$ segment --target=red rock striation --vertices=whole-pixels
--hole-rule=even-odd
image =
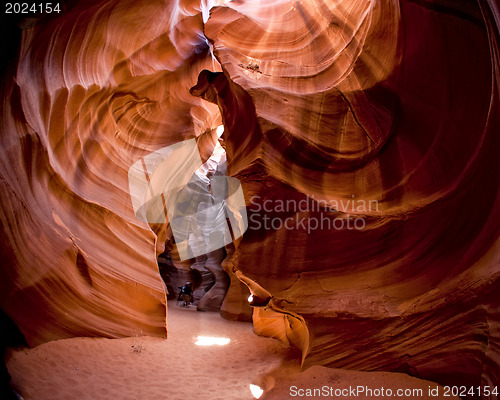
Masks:
[[[4,86],[0,172],[2,212],[2,253],[7,266],[2,270],[2,304],[32,344],[65,336],[153,334],[164,332],[165,301],[155,259],[168,235],[164,224],[148,225],[136,220],[128,194],[127,171],[138,159],[165,146],[195,137],[205,160],[213,143],[210,131],[223,121],[229,175],[240,179],[248,206],[249,229],[222,263],[232,282],[221,311],[227,318],[244,319],[248,312],[244,283],[254,295],[254,330],[289,342],[302,350],[304,367],[315,364],[351,369],[401,371],[445,384],[497,384],[500,378],[498,281],[500,268],[498,251],[500,114],[499,5],[493,0],[463,1],[272,1],[233,1],[214,8],[204,25],[208,5],[194,2],[93,2],[91,6],[80,4],[62,15],[25,30],[16,77]]]
[[[70,336],[116,336],[144,334],[165,335],[165,296],[155,256],[162,252],[166,228],[160,224],[151,227],[137,219],[132,208],[127,173],[133,163],[153,151],[185,139],[200,136],[199,143],[204,143],[203,132],[218,125],[216,107],[195,98],[187,90],[195,83],[200,69],[214,67],[202,32],[203,22],[199,5],[159,2],[143,4],[131,1],[82,2],[56,17],[24,30],[20,58],[15,78],[5,82],[2,108],[1,187],[2,252],[5,266],[2,270],[2,306],[14,319],[32,345],[52,339]]]

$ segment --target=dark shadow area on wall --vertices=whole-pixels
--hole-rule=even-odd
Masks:
[[[25,338],[16,325],[6,313],[2,310],[0,310],[0,331],[1,349],[2,361],[0,365],[1,384],[0,391],[0,398],[5,400],[18,399],[17,395],[13,391],[10,386],[11,377],[6,367],[5,358],[6,348],[10,347],[27,346]]]
[[[2,80],[9,76],[8,72],[13,73],[17,67],[17,63],[21,43],[22,31],[33,27],[39,24],[45,23],[62,15],[68,12],[74,8],[79,0],[62,0],[46,4],[51,4],[50,9],[54,9],[57,3],[59,12],[55,11],[49,12],[45,9],[46,3],[42,3],[28,0],[21,2],[12,2],[6,1],[2,3],[0,11],[0,30],[2,39],[0,42],[0,53],[2,56],[2,61],[0,64],[0,75]],[[89,7],[94,1],[85,2]],[[16,5],[14,9],[14,4],[20,4],[19,9]]]

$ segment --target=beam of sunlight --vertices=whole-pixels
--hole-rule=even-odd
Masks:
[[[249,387],[252,394],[254,398],[259,399],[262,395],[264,391],[258,386],[256,385],[250,384]]]
[[[225,345],[231,342],[229,338],[219,337],[198,336],[196,341],[195,344],[199,346],[221,345]]]
[[[224,132],[224,127],[225,126],[221,125],[216,128],[217,137],[218,136],[220,138]]]

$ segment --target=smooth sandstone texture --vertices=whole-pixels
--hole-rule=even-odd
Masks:
[[[59,16],[25,30],[17,72],[3,87],[0,170],[2,275],[1,304],[32,344],[69,336],[165,335],[165,295],[156,261],[170,235],[166,224],[149,225],[136,220],[128,192],[127,171],[138,159],[160,148],[195,137],[204,160],[212,149],[211,131],[223,121],[229,174],[241,181],[248,208],[249,228],[221,264],[232,281],[220,312],[228,318],[245,319],[248,314],[246,284],[254,294],[254,325],[256,332],[281,339],[301,349],[303,367],[317,364],[339,368],[400,371],[445,384],[497,384],[500,378],[498,277],[499,175],[499,9],[496,1],[286,1],[233,1],[213,8],[208,19],[208,4],[191,1],[121,1],[81,3]],[[349,218],[364,222],[363,229],[346,229]]]
[[[285,340],[303,349],[303,366],[315,364],[357,369],[379,369],[403,371],[449,384],[498,383],[498,332],[495,321],[499,302],[493,294],[498,285],[498,117],[498,60],[489,54],[498,37],[486,3],[465,5],[406,2],[343,2],[330,5],[323,2],[280,3],[281,10],[274,14],[260,7],[252,8],[243,2],[215,9],[204,30],[226,75],[203,73],[192,93],[219,104],[226,129],[229,172],[240,180],[249,200],[250,226],[232,258],[240,277],[263,302],[254,314],[255,331]],[[345,229],[349,217],[364,219],[364,229]],[[321,209],[320,204],[334,204],[335,210]],[[242,108],[247,110],[244,122],[240,117]],[[308,29],[307,41],[300,42]],[[333,16],[343,19],[339,25]]]
[[[188,90],[196,81],[199,69],[214,67],[202,32],[203,22],[199,4],[186,4],[158,2],[143,4],[131,1],[82,2],[61,14],[24,31],[17,73],[4,84],[2,111],[1,183],[2,223],[2,306],[20,327],[31,345],[58,338],[72,336],[128,336],[140,334],[165,335],[165,295],[155,256],[162,252],[166,235],[165,224],[148,225],[135,218],[129,193],[128,170],[135,162],[151,152],[177,142],[198,136],[203,149],[205,129],[218,126],[216,107],[190,96]]]

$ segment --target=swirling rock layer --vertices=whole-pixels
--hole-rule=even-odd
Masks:
[[[495,10],[484,4],[455,5],[425,2],[344,2],[333,4],[321,2],[281,3],[276,14],[242,4],[214,10],[205,30],[226,75],[201,75],[194,93],[219,104],[224,121],[230,173],[240,179],[249,200],[250,226],[232,259],[253,292],[273,297],[264,309],[253,315],[257,332],[287,340],[303,350],[304,365],[319,364],[345,368],[399,370],[450,384],[475,384],[498,381],[496,311],[498,303],[493,294],[498,285],[498,167],[495,154],[499,144],[498,61],[492,48],[498,45],[498,30],[493,27]],[[347,228],[350,216],[362,227]],[[248,110],[243,121],[239,118],[242,108]]]
[[[186,89],[195,83],[199,69],[213,67],[202,31],[203,25],[200,5],[159,2],[143,4],[126,1],[80,3],[56,17],[24,30],[21,52],[15,80],[11,77],[4,85],[1,152],[2,252],[6,261],[2,270],[2,306],[22,329],[30,344],[67,336],[116,336],[146,334],[165,335],[165,296],[156,261],[156,255],[162,253],[166,227],[159,224],[150,227],[136,218],[131,203],[127,173],[133,163],[155,150],[191,137],[199,136],[208,128],[216,128],[216,108],[193,98]]]
[[[207,11],[210,4],[187,1],[116,1],[81,3],[24,31],[17,72],[3,86],[0,169],[2,238],[2,305],[32,344],[66,336],[156,334],[165,333],[165,300],[156,259],[169,235],[166,224],[147,225],[136,220],[128,191],[127,170],[142,157],[166,146],[195,137],[204,160],[209,154],[210,132],[223,121],[229,175],[240,179],[248,205],[249,229],[222,263],[232,282],[222,308],[223,316],[244,319],[248,312],[245,289],[234,282],[237,276],[254,294],[255,331],[290,342],[302,350],[304,367],[313,364],[367,370],[399,370],[446,384],[496,384],[500,375],[498,286],[499,167],[499,10],[496,2],[398,1],[234,1]],[[350,219],[359,224],[348,229]]]

